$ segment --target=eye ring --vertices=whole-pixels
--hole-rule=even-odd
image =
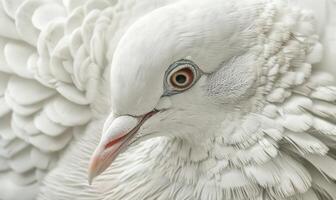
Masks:
[[[170,65],[168,69],[165,73],[164,90],[164,92],[162,96],[168,96],[180,93],[185,91],[189,89],[198,81],[200,77],[204,74],[194,62],[190,60],[184,59],[182,59],[175,62],[171,65]]]

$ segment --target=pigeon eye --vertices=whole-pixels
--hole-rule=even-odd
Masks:
[[[183,59],[178,61],[177,61],[171,65],[169,67],[165,74],[164,89],[165,90],[163,96],[168,96],[180,93],[191,88],[204,73],[200,70],[196,64],[189,60]]]
[[[169,80],[170,84],[177,90],[184,90],[188,88],[193,84],[194,80],[194,73],[192,69],[188,66],[187,66],[183,68],[182,68],[172,73]]]

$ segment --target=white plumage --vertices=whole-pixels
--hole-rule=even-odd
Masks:
[[[5,200],[36,199],[42,200],[81,199],[93,200],[112,199],[124,200],[137,199],[266,200],[277,199],[331,200],[336,199],[336,139],[336,88],[334,80],[336,57],[336,15],[336,0],[298,0],[294,1],[278,0],[195,0],[0,0],[0,198]],[[192,65],[197,65],[197,79],[190,88],[182,92],[173,90],[166,79],[171,67],[187,60]],[[132,131],[138,122],[138,116],[142,116],[135,142],[120,155],[107,170],[90,185],[87,180],[101,173],[109,165],[111,153],[106,146],[115,146],[114,140],[124,137],[122,133]],[[95,156],[100,155],[105,164],[88,169],[90,158],[97,146]],[[146,117],[153,110],[158,112]]]

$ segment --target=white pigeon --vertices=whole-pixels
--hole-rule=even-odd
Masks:
[[[336,2],[331,0],[146,0],[0,0],[0,200],[61,200],[76,199],[95,200],[166,199],[183,200],[336,200],[336,85],[334,80],[336,57]]]

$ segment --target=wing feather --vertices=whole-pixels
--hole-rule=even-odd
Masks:
[[[0,23],[2,26],[7,28],[1,28],[0,30],[0,34],[2,37],[14,39],[18,40],[19,38],[19,36],[17,32],[15,24],[12,18],[7,15],[7,14],[3,8],[3,4],[0,3]]]
[[[23,174],[34,169],[35,166],[32,160],[31,159],[27,159],[27,157],[30,157],[30,148],[28,147],[17,152],[15,155],[11,156],[11,158],[9,162],[9,166],[10,166],[12,170],[20,174]]]
[[[37,130],[38,130],[44,133],[49,136],[54,136],[52,137],[58,136],[64,132],[67,128],[67,127],[60,124],[56,123],[48,118],[47,114],[45,112],[41,112],[40,114],[35,117],[33,123]]]
[[[54,137],[48,136],[42,133],[41,134],[33,135],[29,137],[29,142],[34,146],[44,152],[56,152],[62,150],[70,141],[72,137],[71,131],[66,131],[61,135]]]
[[[72,139],[74,132],[77,128],[83,129],[92,119],[92,98],[88,99],[86,93],[96,97],[95,93],[100,84],[92,83],[87,87],[89,79],[99,80],[101,76],[100,70],[106,66],[94,65],[92,60],[84,60],[89,57],[91,35],[85,37],[87,45],[83,52],[79,51],[84,45],[83,34],[80,30],[84,19],[88,13],[83,12],[76,26],[67,35],[65,31],[65,26],[79,16],[75,14],[67,21],[68,12],[76,7],[84,7],[86,1],[75,1],[13,0],[0,0],[0,22],[3,27],[0,31],[0,161],[1,165],[0,174],[0,184],[13,185],[12,189],[0,189],[0,193],[11,199],[17,199],[16,194],[11,191],[26,188],[36,187],[46,173],[53,167]],[[90,31],[95,28],[92,20],[90,26],[81,31]],[[97,73],[93,76],[89,75],[87,68],[95,68],[100,68],[94,72],[90,69],[90,73]],[[36,190],[30,189],[29,195],[35,195]],[[98,4],[105,9],[108,2]],[[93,5],[88,5],[87,10],[96,9]],[[70,51],[70,44],[77,46]],[[75,61],[77,64],[77,68],[72,67]],[[76,59],[83,59],[77,62]]]
[[[332,179],[332,180],[336,180],[336,172],[334,166],[336,166],[336,160],[328,156],[321,156],[312,154],[310,155],[306,155],[305,158],[313,165],[322,173],[326,175]]]
[[[6,62],[13,72],[17,74],[19,76],[26,78],[32,78],[32,73],[27,67],[27,63],[29,58],[34,51],[35,50],[28,45],[27,45],[21,42],[8,42],[4,48],[4,53],[6,61]]]
[[[0,11],[0,23],[6,25],[6,30],[0,30],[0,184],[5,180],[15,181],[19,184],[36,184],[53,166],[73,138],[74,132],[85,129],[86,125],[92,121],[94,112],[98,110],[108,111],[108,107],[96,104],[98,91],[105,86],[100,83],[107,67],[110,63],[115,46],[122,33],[127,27],[112,22],[114,17],[119,19],[112,7],[118,1],[92,0],[72,0],[54,1],[32,0],[1,0]],[[226,141],[241,150],[242,154],[235,155],[240,167],[244,167],[245,173],[233,170],[225,176],[221,183],[225,186],[238,186],[236,190],[226,190],[224,196],[229,197],[243,195],[247,190],[254,194],[260,193],[258,185],[265,186],[272,196],[281,199],[299,192],[308,199],[318,199],[309,187],[325,192],[335,200],[335,182],[326,182],[323,178],[323,174],[334,179],[335,175],[329,165],[335,165],[332,156],[322,157],[333,146],[319,138],[335,136],[335,121],[329,119],[335,116],[336,89],[333,85],[333,76],[319,72],[314,64],[319,58],[321,45],[318,43],[308,50],[311,54],[304,58],[305,51],[294,51],[300,44],[300,35],[297,40],[290,42],[281,52],[291,59],[283,66],[273,70],[272,74],[281,73],[281,77],[273,77],[276,82],[267,87],[274,90],[268,97],[268,102],[272,104],[266,112],[270,119],[251,118]],[[334,34],[336,27],[334,17],[336,8],[334,0],[324,0],[318,3],[308,0],[298,2],[305,6],[315,8],[318,18],[326,52],[322,64],[331,70],[335,62],[335,38]],[[153,8],[142,7],[140,12],[133,11],[124,19],[129,23]],[[310,35],[311,25],[307,19],[300,19],[305,26],[298,27],[294,30]],[[304,166],[301,160],[306,160],[313,164],[311,168]],[[248,166],[254,160],[258,165]],[[286,145],[296,147],[288,149]],[[233,178],[233,183],[227,180]],[[111,41],[108,45],[105,41]]]
[[[27,43],[33,46],[36,46],[39,34],[40,31],[33,25],[32,18],[37,8],[38,8],[44,4],[43,0],[31,0],[29,1],[25,1],[20,4],[15,13],[15,19],[16,27],[21,39],[25,41]]]
[[[46,106],[44,111],[45,111],[49,119],[56,123],[63,124],[61,125],[68,126],[77,126],[86,124],[91,118],[91,113],[90,109],[86,106],[75,104],[63,98],[55,98]]]
[[[30,116],[24,116],[14,113],[12,115],[12,126],[19,127],[20,127],[25,134],[27,134],[27,136],[31,135],[35,135],[39,133],[39,131],[37,127],[35,125],[32,117]]]
[[[25,79],[14,76],[9,80],[7,88],[7,94],[5,94],[9,96],[18,104],[24,106],[28,106],[34,104],[40,103],[55,94],[55,91],[49,88],[47,88],[37,82],[37,81],[29,79]]]
[[[315,154],[326,155],[329,150],[329,147],[321,141],[313,136],[306,133],[297,133],[289,131],[288,131],[284,133],[285,135],[284,139],[290,143],[296,148],[297,148],[299,152],[303,154],[303,155],[309,153]]]

